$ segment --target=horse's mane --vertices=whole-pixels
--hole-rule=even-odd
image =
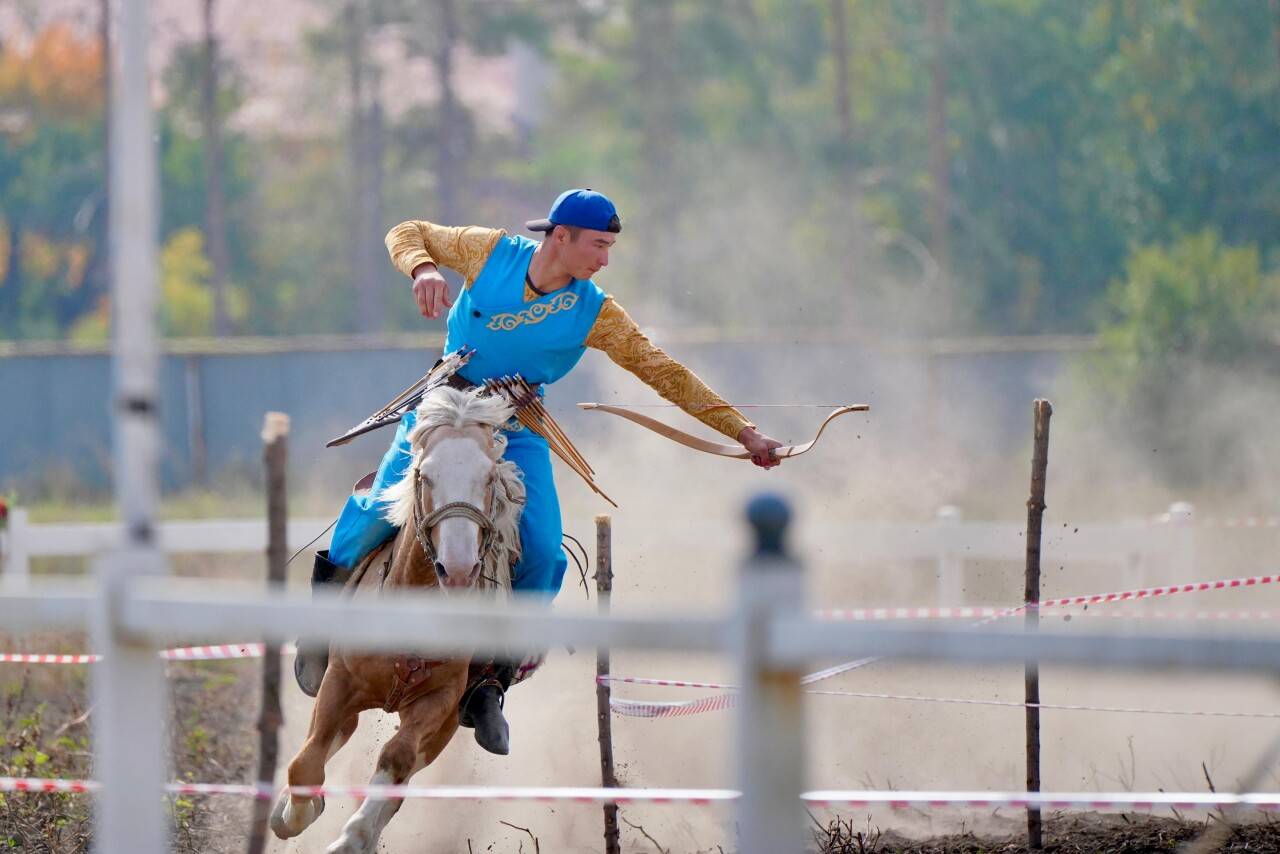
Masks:
[[[495,396],[484,396],[479,389],[464,391],[445,386],[430,392],[416,410],[417,423],[408,436],[413,460],[404,478],[383,490],[381,501],[388,506],[383,516],[397,528],[413,525],[414,482],[413,473],[421,463],[422,450],[427,436],[436,428],[446,426],[457,428],[480,425],[492,428],[499,458],[506,448],[506,438],[497,428],[511,418],[514,409],[504,400]],[[509,591],[511,586],[511,569],[521,553],[518,524],[526,499],[526,491],[518,468],[512,462],[499,459],[496,469],[497,482],[493,509],[494,541],[481,572],[480,586]]]

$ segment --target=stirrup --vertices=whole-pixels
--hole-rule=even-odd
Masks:
[[[472,700],[480,688],[490,686],[498,688],[498,700],[500,709],[505,709],[505,696],[507,688],[503,685],[499,678],[491,675],[479,681],[465,692],[459,703],[459,725],[468,728],[474,728],[475,724],[470,709]]]

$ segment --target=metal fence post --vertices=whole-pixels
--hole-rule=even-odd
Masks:
[[[0,547],[0,558],[3,558],[3,588],[9,591],[17,591],[25,588],[29,584],[30,572],[30,556],[28,548],[29,513],[25,508],[10,508],[7,524]]]
[[[773,617],[804,614],[804,600],[802,568],[786,552],[785,537],[791,514],[787,502],[775,495],[761,495],[748,502],[747,515],[755,536],[754,552],[741,566],[731,649],[737,657],[741,701],[736,737],[737,776],[742,793],[737,812],[740,854],[779,854],[802,850],[805,816],[799,797],[804,787],[805,751],[801,670],[772,667],[764,656]]]
[[[940,605],[953,606],[962,604],[964,595],[964,560],[955,544],[961,531],[962,515],[960,508],[953,505],[946,505],[938,508],[935,519],[938,551],[937,564],[938,580],[937,591]]]

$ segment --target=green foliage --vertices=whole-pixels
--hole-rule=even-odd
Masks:
[[[1253,465],[1245,445],[1257,445],[1257,424],[1249,415],[1263,410],[1277,393],[1273,378],[1280,363],[1280,343],[1275,332],[1280,315],[1280,272],[1264,273],[1256,247],[1226,247],[1215,232],[1207,231],[1181,238],[1169,247],[1154,245],[1137,248],[1125,263],[1126,275],[1109,288],[1101,336],[1103,349],[1088,365],[1087,386],[1108,422],[1130,432],[1136,442],[1157,452],[1153,464],[1177,485],[1193,487],[1213,473],[1219,480],[1244,477],[1249,473],[1230,468]]]
[[[1163,372],[1162,364],[1172,357],[1246,368],[1268,359],[1276,343],[1275,332],[1280,306],[1280,274],[1263,275],[1256,247],[1224,247],[1215,231],[1207,231],[1181,239],[1171,247],[1147,246],[1136,249],[1125,264],[1126,276],[1111,286],[1106,304],[1111,316],[1101,332],[1112,373],[1121,384],[1146,383]]]
[[[438,216],[447,201],[459,221],[510,226],[539,211],[555,191],[571,184],[605,187],[621,202],[628,229],[607,285],[649,315],[666,305],[682,323],[871,323],[867,302],[905,296],[897,315],[929,313],[921,281],[927,279],[931,61],[940,48],[945,72],[951,262],[959,309],[920,325],[933,332],[1081,332],[1093,329],[1110,283],[1138,262],[1130,247],[1173,245],[1181,235],[1213,230],[1230,246],[1255,247],[1261,259],[1280,256],[1280,82],[1275,3],[1246,0],[972,0],[949,3],[948,34],[940,45],[932,42],[923,3],[846,0],[851,126],[845,134],[838,118],[833,0],[486,0],[478,2],[371,0],[354,16],[340,0],[312,0],[317,15],[304,68],[320,109],[299,102],[279,134],[245,133],[235,120],[255,77],[223,59],[217,109],[224,126],[230,276],[243,306],[237,331],[266,334],[343,331],[354,328],[360,280],[403,286],[389,266],[359,277],[356,247],[376,240],[356,215],[364,138],[352,128],[377,115],[383,172],[378,229],[404,218]],[[9,338],[100,334],[104,305],[100,59],[90,43],[65,28],[49,27],[28,48],[0,47],[0,333]],[[203,225],[206,198],[200,116],[201,43],[177,49],[163,75],[166,98],[159,120],[164,244]],[[464,99],[442,110],[439,90],[403,91],[407,67],[433,66],[451,46],[455,87],[471,56],[498,56],[518,45],[542,55],[549,66],[540,123],[506,125]],[[777,295],[780,282],[809,316],[762,316],[755,306]],[[194,287],[183,287],[178,329],[200,329]],[[390,300],[389,327],[420,328],[421,320],[406,302]],[[351,104],[352,45],[358,49],[364,104]],[[446,46],[445,9],[456,11],[456,41]]]

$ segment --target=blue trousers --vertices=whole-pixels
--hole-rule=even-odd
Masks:
[[[559,502],[553,478],[549,447],[545,439],[525,429],[505,432],[508,443],[505,458],[520,468],[527,495],[527,503],[520,519],[521,557],[514,570],[514,588],[518,591],[553,598],[559,592],[567,566],[567,558],[561,548],[562,524]],[[394,439],[379,466],[369,494],[349,496],[336,523],[329,551],[329,560],[340,566],[352,568],[375,548],[395,533],[395,529],[383,516],[387,506],[381,499],[382,489],[402,478],[411,466],[412,456],[407,436],[417,420],[411,411],[402,418]]]

